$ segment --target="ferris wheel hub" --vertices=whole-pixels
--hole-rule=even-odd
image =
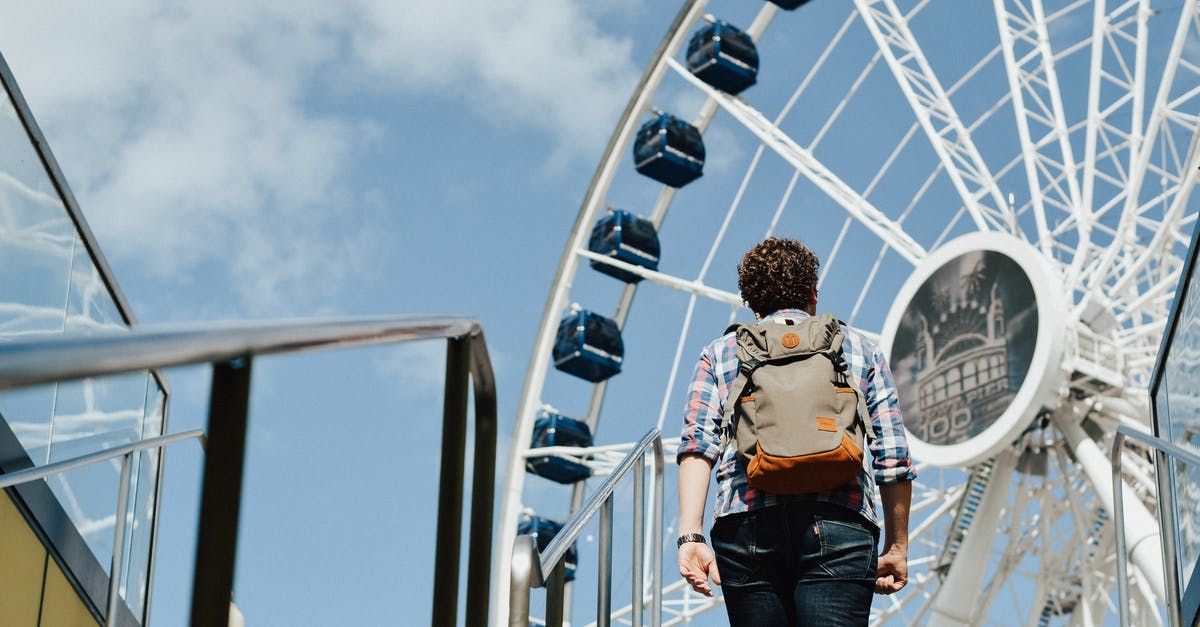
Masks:
[[[913,455],[941,466],[972,466],[1009,447],[1037,415],[1058,405],[1067,381],[1063,365],[1071,329],[1064,287],[1051,261],[1031,245],[1004,233],[980,232],[955,239],[932,252],[903,285],[885,321],[881,345],[892,367]]]

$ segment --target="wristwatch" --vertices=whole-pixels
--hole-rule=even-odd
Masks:
[[[681,547],[683,544],[691,542],[697,542],[702,544],[706,544],[706,539],[704,535],[697,533],[691,533],[687,534],[684,534],[679,537],[677,541],[677,547]]]

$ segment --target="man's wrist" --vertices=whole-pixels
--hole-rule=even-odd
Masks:
[[[887,543],[884,553],[888,553],[897,554],[906,556],[908,547],[906,543]]]
[[[684,544],[693,542],[703,544],[707,544],[705,536],[699,533],[686,533],[681,535],[680,535],[677,541],[677,547],[680,547]]]

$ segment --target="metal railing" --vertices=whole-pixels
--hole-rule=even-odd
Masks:
[[[105,616],[105,627],[115,627],[119,616],[120,590],[120,580],[123,572],[124,540],[132,459],[134,453],[145,450],[163,448],[168,445],[190,439],[197,439],[203,448],[205,444],[204,432],[200,428],[179,433],[149,438],[70,459],[0,475],[0,490],[49,477],[118,457],[122,457],[114,530],[113,552],[110,569]]]
[[[1171,501],[1165,472],[1171,459],[1200,466],[1200,455],[1167,441],[1142,432],[1128,425],[1119,425],[1116,431],[1110,454],[1111,458],[1118,569],[1117,580],[1120,616],[1120,624],[1124,627],[1130,625],[1130,596],[1128,574],[1128,557],[1125,533],[1121,466],[1124,440],[1130,438],[1152,449],[1158,460],[1159,475],[1157,483],[1160,514],[1165,527],[1162,531],[1162,548],[1167,592],[1165,601],[1169,624],[1173,627],[1180,624],[1182,619],[1181,594],[1178,576],[1178,554],[1175,542],[1178,531],[1178,524]]]
[[[645,516],[645,455],[651,451],[654,475],[650,551],[651,626],[661,625],[662,601],[661,581],[662,559],[663,474],[664,465],[662,440],[658,428],[649,431],[631,450],[600,487],[563,526],[541,555],[533,535],[519,535],[514,542],[512,555],[509,618],[509,627],[529,627],[531,588],[546,586],[546,626],[561,627],[564,621],[565,555],[590,520],[599,513],[597,626],[608,627],[611,619],[613,500],[614,489],[630,471],[634,471],[632,563],[632,600],[631,625],[639,627],[643,624],[644,587],[643,582]]]
[[[242,486],[251,364],[253,356],[431,339],[447,339],[447,354],[432,621],[435,626],[457,624],[458,592],[467,430],[467,385],[473,383],[475,410],[474,457],[467,571],[466,624],[485,626],[487,618],[490,549],[492,528],[497,416],[494,376],[480,324],[476,319],[456,317],[389,317],[302,321],[286,321],[165,328],[140,327],[127,332],[15,341],[0,344],[0,390],[54,382],[185,365],[212,363],[213,371],[190,622],[194,627],[225,626],[229,617]]]

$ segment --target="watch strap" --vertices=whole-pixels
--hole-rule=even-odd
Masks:
[[[677,547],[681,547],[683,544],[691,542],[697,542],[703,544],[707,544],[705,536],[698,533],[690,533],[688,534],[684,534],[679,537],[677,541]]]

